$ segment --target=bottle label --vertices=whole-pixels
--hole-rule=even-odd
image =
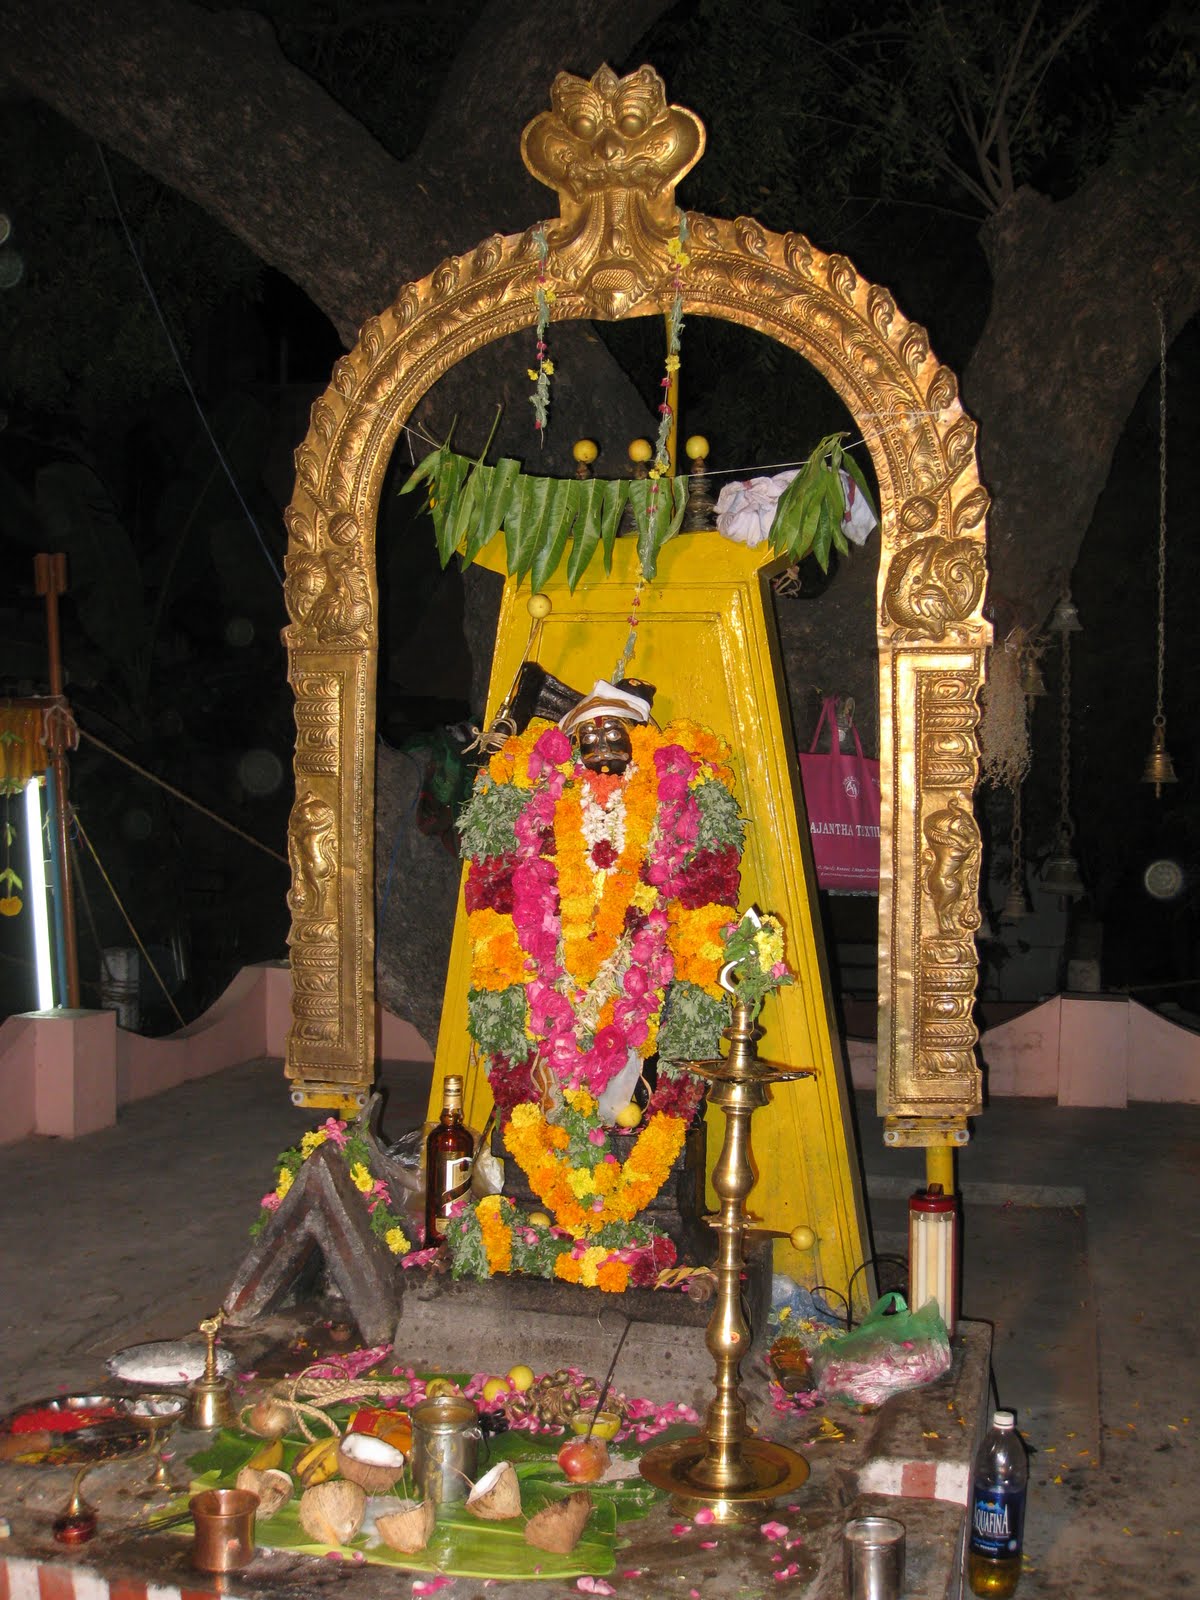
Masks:
[[[1021,1552],[1025,1495],[1025,1489],[1008,1489],[996,1486],[980,1486],[974,1490],[972,1508],[971,1549],[974,1553],[994,1558],[1009,1558]]]

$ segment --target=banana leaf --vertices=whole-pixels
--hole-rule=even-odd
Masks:
[[[522,1516],[510,1522],[484,1522],[472,1516],[462,1503],[439,1507],[435,1533],[427,1550],[408,1556],[359,1535],[345,1549],[365,1555],[369,1562],[411,1571],[480,1578],[562,1579],[610,1573],[615,1566],[616,1524],[645,1515],[663,1496],[639,1476],[587,1485],[595,1504],[581,1540],[569,1555],[561,1556],[534,1549],[523,1541],[524,1520],[546,1505],[573,1492],[554,1460],[561,1438],[543,1439],[519,1431],[488,1440],[488,1464],[511,1458],[521,1484]],[[192,1458],[193,1488],[227,1486],[263,1441],[224,1429],[209,1448]],[[299,1522],[297,1497],[271,1517],[257,1522],[256,1539],[260,1547],[324,1556],[329,1547],[314,1542]],[[302,1440],[286,1440],[284,1460],[289,1467],[305,1445]],[[186,1509],[185,1500],[167,1510]],[[398,1484],[397,1497],[405,1490]]]

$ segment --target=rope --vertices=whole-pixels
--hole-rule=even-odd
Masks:
[[[269,856],[287,866],[287,858],[154,774],[118,751],[101,739],[81,727],[78,731],[81,737],[174,797]]]
[[[186,1023],[167,988],[163,979],[132,922],[116,889],[105,870],[77,814],[73,812],[73,821],[86,845],[105,884],[111,893],[142,956],[162,991],[181,1028],[185,1027]]]
[[[333,1437],[341,1435],[338,1426],[322,1407],[332,1405],[342,1400],[361,1398],[403,1398],[411,1392],[411,1382],[406,1379],[326,1379],[308,1376],[313,1369],[309,1368],[291,1378],[278,1381],[269,1391],[272,1396],[281,1400],[293,1413],[298,1428],[308,1442],[315,1443],[316,1437],[308,1426],[307,1418],[319,1421]],[[301,1394],[309,1396],[308,1400],[302,1399]]]
[[[157,317],[189,397],[218,460],[277,582],[283,584],[283,577],[216,437],[201,406],[159,302],[139,254],[119,199],[110,169],[102,146],[96,141],[96,148],[116,213],[141,280]]]

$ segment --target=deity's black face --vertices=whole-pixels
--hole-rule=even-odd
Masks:
[[[617,775],[622,774],[632,759],[632,747],[628,723],[616,717],[603,716],[581,724],[576,731],[579,758],[584,766],[593,772]]]

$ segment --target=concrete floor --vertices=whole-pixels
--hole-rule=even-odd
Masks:
[[[1195,1353],[1196,1261],[1200,1232],[1200,1106],[1135,1105],[1124,1111],[1069,1110],[1041,1101],[999,1101],[984,1114],[958,1168],[965,1206],[964,1314],[995,1324],[994,1365],[1001,1403],[1014,1409],[1034,1449],[1022,1595],[1116,1600],[1200,1593],[1200,1538],[1194,1513],[1195,1435],[1200,1419]],[[277,1153],[315,1120],[290,1106],[278,1062],[247,1064],[123,1109],[118,1127],[73,1143],[37,1139],[0,1149],[0,1405],[87,1386],[102,1375],[104,1356],[126,1344],[181,1333],[220,1304]],[[922,1174],[920,1153],[884,1151],[870,1098],[860,1095],[857,1108],[876,1251],[903,1249],[904,1198]],[[427,1068],[391,1071],[385,1129],[391,1135],[423,1116]]]

